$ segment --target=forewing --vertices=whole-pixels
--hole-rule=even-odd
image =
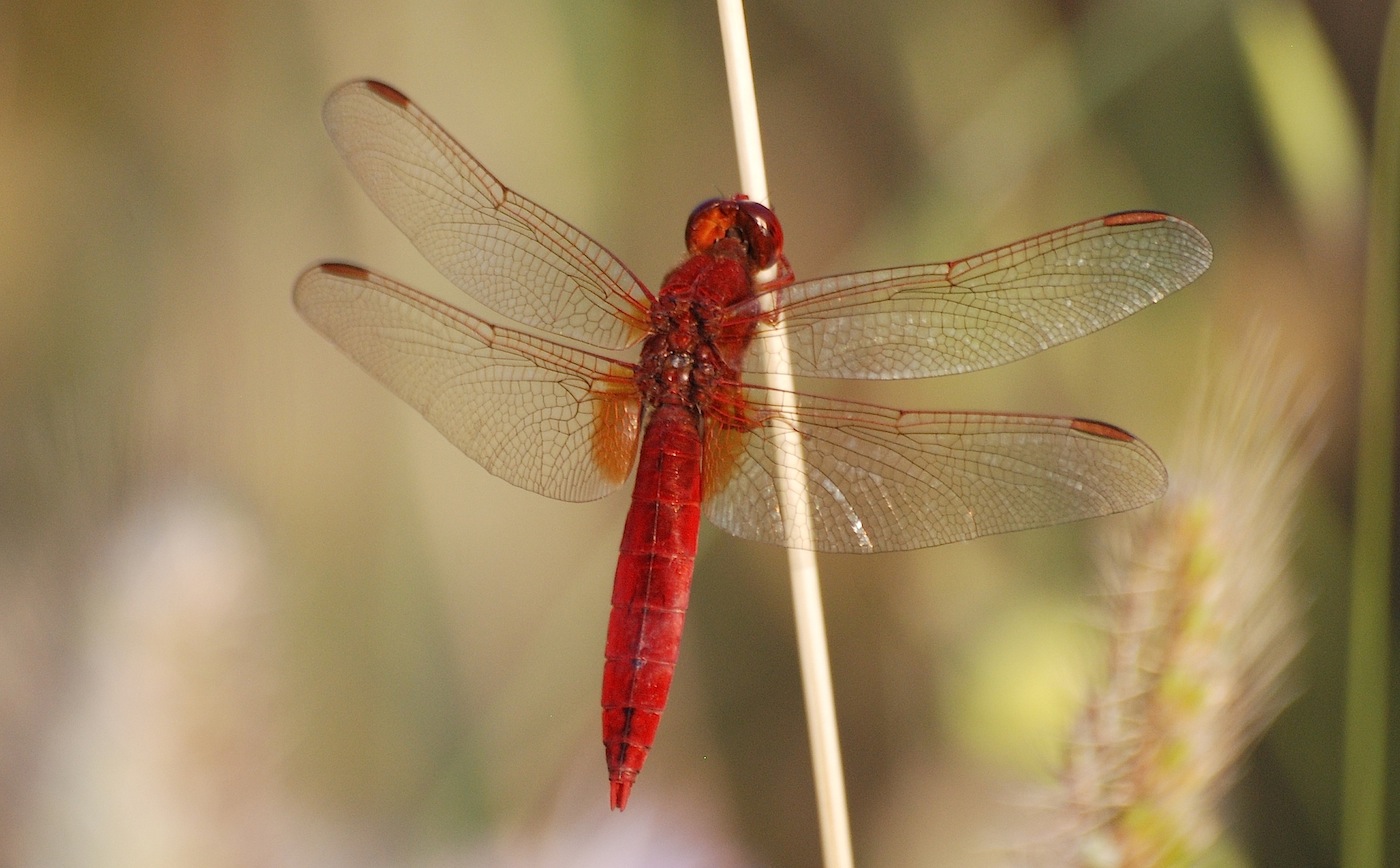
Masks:
[[[629,365],[484,322],[433,297],[352,265],[324,264],[307,270],[293,289],[296,307],[309,323],[420,413],[455,445],[487,471],[515,485],[562,501],[588,501],[612,493],[625,478],[635,456],[640,405]]]
[[[782,408],[779,393],[750,386],[744,415],[752,429],[738,439],[742,444],[705,504],[705,514],[716,525],[741,538],[824,552],[868,553],[912,549],[1118,512],[1147,504],[1165,492],[1166,470],[1150,448],[1119,428],[1095,421],[1048,416],[943,412],[911,412],[795,394],[796,411]],[[780,461],[791,459],[811,505],[812,528],[785,527]],[[789,455],[789,432],[800,440],[804,455],[799,459]]]
[[[798,283],[775,292],[782,319],[776,328],[759,330],[746,359],[745,370],[773,370],[782,340],[789,346],[794,375],[873,379],[919,378],[976,370],[1009,362],[1098,330],[1158,301],[1198,277],[1209,265],[1212,250],[1204,236],[1187,222],[1156,212],[1128,212],[1073,225],[961,260],[836,276]],[[763,303],[754,300],[730,311],[731,317],[757,316]]]
[[[507,188],[419,107],[390,86],[375,81],[354,81],[339,88],[327,98],[322,116],[332,141],[369,196],[437,269],[464,291],[493,310],[520,323],[605,348],[622,348],[636,342],[645,331],[648,291],[623,264],[599,244],[566,221]]]

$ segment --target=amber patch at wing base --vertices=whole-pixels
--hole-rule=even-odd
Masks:
[[[755,426],[742,399],[736,396],[714,401],[704,417],[704,450],[702,466],[702,499],[706,500],[724,490],[735,471],[738,459],[744,448],[745,439]]]
[[[635,388],[630,384],[592,393],[595,409],[592,442],[594,459],[604,479],[611,483],[620,484],[627,478],[636,456],[641,414],[640,399]]]

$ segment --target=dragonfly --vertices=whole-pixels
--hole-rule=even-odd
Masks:
[[[1147,445],[1119,427],[1090,419],[1015,413],[916,411],[776,390],[745,380],[742,372],[769,370],[783,353],[797,376],[884,380],[941,376],[1000,365],[1091,333],[1162,299],[1206,271],[1212,253],[1206,238],[1186,221],[1155,211],[1129,211],[1082,222],[963,259],[797,281],[784,254],[781,224],[770,209],[741,195],[702,202],[684,230],[688,255],[653,291],[605,247],[570,223],[504,185],[422,109],[387,83],[360,79],[337,88],[324,103],[323,121],[336,148],[371,199],[445,277],[480,304],[524,329],[490,321],[353,263],[327,262],[310,267],[294,284],[294,305],[307,322],[411,406],[481,468],[513,485],[562,501],[593,501],[616,491],[636,471],[614,582],[604,659],[602,718],[611,808],[622,811],[655,738],[677,661],[702,516],[736,537],[819,552],[874,553],[915,549],[1134,509],[1161,497],[1168,481],[1163,463]],[[808,521],[792,520],[792,479],[800,480]]]

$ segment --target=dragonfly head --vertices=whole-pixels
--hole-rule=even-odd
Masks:
[[[777,263],[782,253],[783,236],[780,224],[775,214],[767,207],[741,194],[731,198],[712,199],[701,204],[692,213],[687,223],[686,232],[687,249],[691,255],[713,251],[723,244],[737,244],[742,251],[753,274],[762,271]]]

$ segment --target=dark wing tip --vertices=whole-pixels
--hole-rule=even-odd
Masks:
[[[1099,437],[1125,442],[1134,442],[1138,439],[1124,429],[1111,424],[1089,419],[1072,419],[1070,425],[1073,430]]]
[[[325,105],[327,110],[334,104],[349,96],[365,94],[375,97],[399,109],[405,109],[411,104],[411,100],[399,90],[388,84],[375,79],[356,79],[344,83],[333,89],[327,97]]]
[[[297,279],[293,287],[292,297],[294,306],[304,317],[309,317],[308,310],[310,305],[314,305],[317,292],[326,288],[319,279],[325,276],[364,283],[372,276],[371,272],[361,267],[341,262],[326,262],[314,265],[306,269]]]
[[[1173,234],[1172,243],[1175,247],[1180,266],[1175,273],[1177,278],[1166,292],[1185,286],[1201,276],[1209,267],[1213,259],[1213,250],[1209,241],[1202,232],[1188,221],[1162,212],[1141,210],[1114,213],[1101,218],[1103,227],[1135,226],[1157,223],[1165,223],[1169,225]]]
[[[1154,501],[1166,493],[1168,481],[1167,470],[1160,458],[1146,443],[1118,426],[1096,420],[1078,418],[1070,420],[1071,430],[1090,436],[1123,444],[1141,460],[1144,472],[1138,478],[1137,494],[1119,505],[1120,510],[1134,508]]]
[[[362,280],[370,277],[370,272],[362,267],[340,262],[329,262],[313,267],[312,271],[320,271],[334,276],[349,279]]]
[[[1103,218],[1103,223],[1108,226],[1115,226],[1159,222],[1163,220],[1171,219],[1170,215],[1161,212],[1136,210],[1138,211],[1124,211],[1108,215]]]
[[[1194,247],[1199,266],[1199,270],[1189,276],[1192,281],[1208,268],[1213,256],[1213,250],[1208,239],[1196,227],[1186,220],[1162,212],[1143,210],[1117,212],[1106,216],[1101,220],[1105,226],[1111,227],[1146,224],[1168,221],[1176,226],[1189,240],[1189,244]]]
[[[409,98],[397,89],[383,82],[372,79],[367,79],[361,82],[368,90],[381,98],[402,108],[406,108],[410,103]]]

